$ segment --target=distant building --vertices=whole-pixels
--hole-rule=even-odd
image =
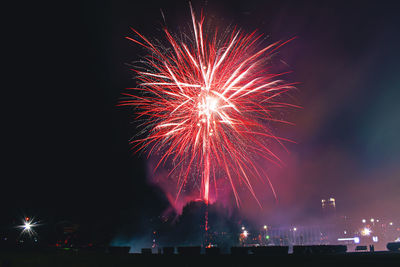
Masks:
[[[336,207],[335,198],[332,198],[332,197],[328,199],[322,199],[321,201],[322,209],[325,210],[336,210]]]
[[[293,245],[316,245],[329,244],[327,233],[329,234],[329,230],[319,226],[297,226],[295,227],[269,227],[265,232],[265,238],[261,240],[263,240],[262,245],[288,246]]]
[[[325,216],[334,215],[336,214],[336,203],[335,198],[331,197],[328,199],[322,199],[321,202],[322,211]]]

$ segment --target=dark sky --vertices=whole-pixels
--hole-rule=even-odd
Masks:
[[[26,212],[51,217],[55,220],[68,219],[88,223],[94,218],[111,227],[124,224],[135,224],[141,218],[160,213],[167,205],[163,192],[145,181],[145,160],[129,151],[128,141],[135,132],[131,124],[132,114],[126,109],[117,108],[116,104],[123,89],[135,85],[127,65],[145,52],[123,38],[130,33],[129,27],[134,27],[146,36],[161,38],[162,19],[160,9],[164,12],[168,27],[173,31],[189,21],[189,7],[186,1],[89,1],[79,4],[23,4],[6,9],[13,15],[5,26],[5,81],[2,88],[3,125],[1,207],[5,224],[11,217]],[[342,213],[356,213],[363,216],[399,216],[400,212],[400,142],[398,136],[400,129],[400,64],[400,37],[398,17],[400,9],[389,1],[275,1],[193,1],[195,8],[204,7],[207,15],[248,30],[257,29],[269,36],[266,42],[289,39],[294,36],[299,37],[282,49],[279,55],[295,73],[287,77],[289,81],[300,81],[299,90],[294,96],[304,109],[291,114],[289,119],[296,122],[296,126],[279,128],[279,135],[297,140],[298,144],[289,146],[290,155],[281,154],[287,167],[277,170],[269,167],[269,172],[278,192],[279,204],[267,204],[272,201],[268,196],[264,215],[268,217],[274,212],[295,215],[311,213],[318,207],[320,198],[334,196]]]

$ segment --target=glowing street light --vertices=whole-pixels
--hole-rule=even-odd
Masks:
[[[372,232],[371,229],[370,229],[367,227],[363,228],[361,231],[361,235],[364,236],[369,236],[371,233]]]
[[[22,229],[21,234],[21,235],[26,234],[30,236],[35,236],[36,234],[36,233],[33,228],[37,226],[38,225],[37,222],[34,222],[33,218],[32,218],[27,217],[23,219],[23,224],[18,226],[17,227]]]
[[[246,230],[243,231],[243,235],[246,239],[248,235],[248,231]]]
[[[389,225],[392,226],[393,224],[393,222],[390,222]]]
[[[362,219],[362,223],[366,223],[366,220],[364,219]]]
[[[370,221],[371,222],[373,223],[375,221],[374,218],[371,218]]]
[[[264,225],[263,227],[266,231],[268,227],[267,226],[267,225]]]
[[[31,230],[32,225],[31,224],[30,222],[25,222],[24,226],[23,224],[23,228],[24,230],[22,231],[27,231]]]
[[[356,237],[352,238],[339,238],[336,240],[341,241],[354,241],[355,245],[356,244],[360,243],[360,239],[359,237]]]

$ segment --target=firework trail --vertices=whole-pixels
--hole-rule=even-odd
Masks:
[[[278,78],[285,73],[271,73],[267,63],[272,54],[280,47],[291,40],[274,43],[262,49],[257,49],[261,41],[261,35],[254,32],[247,34],[235,29],[221,33],[217,30],[204,29],[204,15],[198,21],[191,7],[191,13],[193,28],[192,37],[175,38],[165,27],[164,32],[169,45],[163,46],[158,42],[152,42],[133,29],[136,38],[125,37],[146,48],[149,54],[142,60],[143,66],[134,69],[139,83],[138,87],[127,89],[133,92],[124,93],[125,98],[119,102],[119,106],[134,106],[137,110],[137,120],[143,119],[142,129],[146,136],[132,141],[133,146],[137,151],[146,150],[149,154],[161,154],[156,168],[168,161],[173,162],[174,167],[170,173],[178,176],[176,200],[187,183],[199,183],[201,197],[208,204],[212,178],[216,188],[216,180],[223,175],[230,183],[238,206],[240,202],[237,189],[237,183],[245,185],[260,205],[252,186],[252,179],[266,179],[275,196],[275,192],[267,176],[257,167],[250,155],[258,155],[280,165],[280,160],[266,144],[265,140],[270,139],[279,143],[289,140],[275,136],[265,125],[266,121],[289,123],[281,120],[275,116],[276,111],[282,108],[297,107],[281,100],[281,96],[293,88],[294,83],[288,84]],[[196,179],[188,179],[191,172],[196,173]]]

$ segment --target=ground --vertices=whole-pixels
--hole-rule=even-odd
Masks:
[[[79,267],[94,266],[98,267],[107,266],[177,266],[265,266],[364,266],[397,266],[400,262],[400,253],[379,252],[373,253],[351,253],[332,255],[295,255],[291,254],[282,256],[250,255],[157,255],[125,254],[109,254],[94,252],[58,251],[48,252],[29,252],[14,251],[10,252],[0,252],[0,261],[3,267],[18,267],[22,266],[39,267],[44,267],[49,266],[54,267],[75,266]]]

